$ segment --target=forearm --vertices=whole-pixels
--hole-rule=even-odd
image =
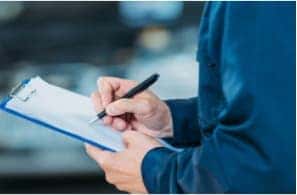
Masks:
[[[197,147],[195,148],[188,148],[181,152],[174,152],[166,148],[159,148],[151,150],[145,157],[143,161],[142,168],[143,179],[146,187],[149,193],[172,193],[176,194],[183,193],[222,193],[227,191],[227,185],[223,183],[227,181],[223,177],[223,170],[220,170],[220,165],[216,158],[213,157],[211,152],[207,154],[202,151],[201,148]]]
[[[256,148],[260,147],[244,141],[250,139],[247,137],[240,140],[236,136],[220,134],[204,142],[202,146],[193,148],[188,148],[181,152],[174,152],[166,148],[159,148],[149,151],[143,160],[142,169],[143,179],[146,187],[149,193],[251,193],[275,192],[279,190],[279,181],[274,180],[270,177],[275,176],[272,171],[271,162],[267,156],[261,152],[262,148]],[[277,186],[271,185],[272,180]]]

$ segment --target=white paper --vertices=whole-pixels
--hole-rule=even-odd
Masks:
[[[24,89],[20,90],[19,96],[26,96],[32,89],[36,89],[36,92],[32,95],[28,101],[24,102],[16,98],[14,98],[7,103],[6,107],[10,109],[53,126],[62,130],[79,136],[119,152],[121,150],[125,147],[122,142],[121,133],[109,127],[100,124],[100,121],[90,125],[88,121],[96,115],[96,114],[90,98],[69,91],[49,84],[37,77],[31,79]]]
[[[6,107],[19,113],[55,127],[59,129],[83,138],[92,142],[102,145],[115,151],[120,151],[124,149],[124,145],[122,141],[121,133],[107,126],[105,126],[99,121],[93,124],[89,124],[90,119],[96,115],[93,105],[90,98],[81,95],[59,87],[51,85],[44,81],[39,76],[31,79],[19,93],[18,96],[24,97],[30,93],[34,89],[37,91],[32,95],[28,101],[24,102],[16,98],[11,99],[7,104]],[[161,143],[173,150],[177,150],[177,149],[160,140]]]

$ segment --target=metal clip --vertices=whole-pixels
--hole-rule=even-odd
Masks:
[[[21,82],[22,83],[20,83],[12,89],[10,93],[9,94],[10,97],[19,99],[19,100],[24,102],[28,101],[33,94],[36,93],[36,89],[31,90],[27,96],[23,97],[21,97],[17,95],[21,90],[25,88],[25,84]]]

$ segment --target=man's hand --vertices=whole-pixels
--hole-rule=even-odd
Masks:
[[[172,120],[170,111],[167,105],[162,101],[158,97],[148,90],[136,95],[130,99],[121,99],[114,101],[115,100],[123,95],[137,84],[135,81],[127,80],[111,77],[101,77],[98,81],[99,92],[92,93],[91,97],[97,112],[101,112],[105,108],[108,115],[103,120],[106,125],[110,125],[117,130],[136,130],[154,137],[169,137],[173,135],[172,130]]]
[[[150,150],[154,148],[163,146],[157,141],[151,137],[135,131],[124,131],[123,134],[123,138],[126,148],[124,151],[115,153],[104,151],[90,145],[86,145],[87,152],[100,166],[104,170],[106,179],[108,182],[116,186],[119,190],[128,192],[133,193],[148,193],[144,185],[141,173],[141,167],[142,161],[146,153]]]

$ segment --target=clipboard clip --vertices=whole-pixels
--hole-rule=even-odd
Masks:
[[[37,90],[35,89],[33,89],[29,90],[28,94],[24,95],[25,96],[21,96],[20,97],[19,92],[25,88],[26,84],[22,82],[21,82],[18,84],[13,88],[12,89],[9,94],[10,97],[15,98],[21,101],[25,102],[29,100],[33,94],[35,94]]]

